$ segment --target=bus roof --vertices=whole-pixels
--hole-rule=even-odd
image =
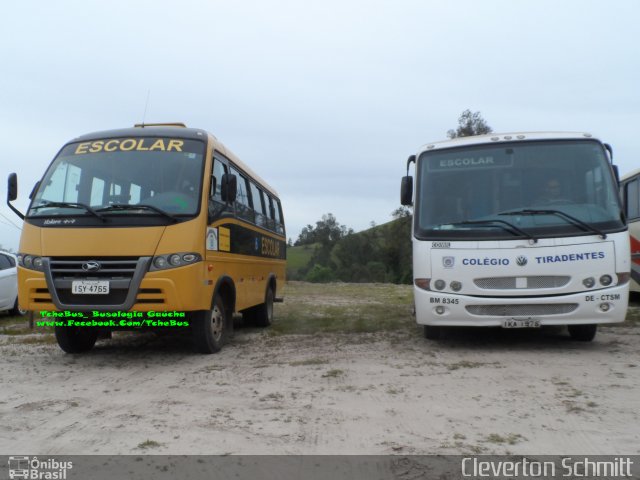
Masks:
[[[212,134],[202,129],[188,128],[177,122],[175,123],[137,125],[136,127],[110,130],[93,132],[74,138],[69,143],[95,140],[109,138],[132,137],[171,137],[200,140],[205,140],[208,138],[213,144],[215,149],[220,151],[232,161],[241,170],[247,174],[257,183],[275,197],[278,198],[278,194],[272,187],[253,171],[228,149]]]
[[[452,139],[429,143],[422,146],[419,151],[421,153],[428,150],[441,149],[504,142],[512,142],[532,140],[549,140],[572,139],[590,139],[600,141],[589,133],[581,132],[513,132],[509,133],[492,133],[483,135],[460,137]]]
[[[638,168],[633,170],[623,175],[620,180],[622,182],[627,180],[640,174],[640,168]]]

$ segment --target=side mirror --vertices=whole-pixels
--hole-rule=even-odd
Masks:
[[[413,189],[413,178],[410,176],[403,176],[401,183],[401,204],[404,206],[408,206],[412,205]]]
[[[7,198],[7,202],[13,201],[17,199],[17,173],[11,173],[8,177]]]
[[[17,214],[19,218],[24,219],[24,215],[18,210],[9,202],[11,202],[17,199],[17,173],[12,173],[8,176],[7,199],[7,204],[12,211]]]
[[[613,160],[613,150],[611,145],[607,143],[605,143],[604,146],[609,153],[610,159],[612,162]]]
[[[221,196],[223,201],[231,203],[235,201],[237,194],[237,178],[234,174],[226,173],[222,176],[221,183]]]

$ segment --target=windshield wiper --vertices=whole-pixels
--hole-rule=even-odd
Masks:
[[[454,223],[446,224],[442,225],[453,225],[451,226],[463,225],[492,226],[496,226],[500,227],[506,231],[513,234],[518,234],[527,238],[537,244],[537,239],[529,233],[523,230],[509,222],[503,220],[496,219],[492,220],[488,220],[466,221]]]
[[[95,210],[89,206],[85,204],[81,203],[61,202],[48,201],[44,201],[39,204],[30,208],[33,210],[37,210],[43,208],[51,207],[56,208],[78,208],[86,210],[89,213],[99,218],[102,222],[106,222],[106,219]]]
[[[499,213],[498,215],[555,215],[564,219],[568,222],[585,230],[599,235],[602,239],[606,239],[607,237],[606,233],[579,219],[560,210],[546,209],[522,209],[524,210],[508,211]]]
[[[167,218],[171,219],[174,223],[179,221],[179,219],[173,215],[157,207],[151,205],[143,204],[138,204],[134,205],[130,204],[112,204],[108,206],[98,209],[98,211],[103,212],[107,211],[128,210],[151,210],[164,216]]]

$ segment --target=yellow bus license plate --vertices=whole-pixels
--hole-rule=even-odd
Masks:
[[[72,281],[72,294],[88,294],[92,295],[99,294],[109,294],[109,281]]]

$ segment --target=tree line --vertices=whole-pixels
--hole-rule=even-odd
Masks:
[[[325,282],[340,281],[357,283],[361,282],[412,283],[411,248],[411,211],[401,206],[391,214],[395,218],[391,222],[356,233],[352,229],[340,224],[332,213],[326,214],[314,226],[310,225],[304,228],[293,246],[306,248],[311,254],[307,264],[294,272],[290,271],[287,276],[292,280],[303,280],[313,282]]]

